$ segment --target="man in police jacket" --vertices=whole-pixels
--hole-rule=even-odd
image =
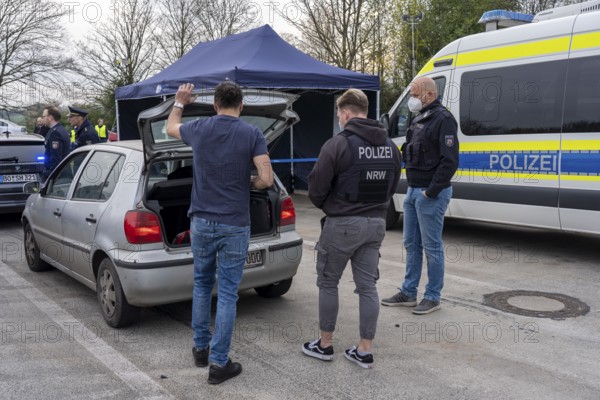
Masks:
[[[325,143],[320,152],[318,160],[309,176],[309,197],[314,205],[325,212],[326,216],[317,247],[317,285],[319,289],[319,323],[322,336],[318,339],[304,344],[302,350],[306,355],[323,360],[331,360],[333,356],[332,336],[335,329],[339,306],[338,293],[338,283],[347,264],[350,259],[356,292],[359,296],[360,340],[357,346],[347,349],[344,354],[346,358],[364,368],[370,368],[374,365],[371,347],[375,334],[379,310],[379,301],[376,285],[379,275],[378,271],[379,251],[385,232],[385,216],[390,199],[394,192],[400,176],[400,153],[379,122],[367,119],[368,99],[361,90],[351,89],[340,96],[337,102],[337,114],[342,132]]]
[[[94,127],[87,118],[89,112],[83,109],[71,106],[68,106],[69,111],[68,118],[69,116],[69,121],[76,130],[75,135],[75,141],[72,146],[74,148],[78,148],[87,145],[99,143],[98,133],[96,131]]]
[[[45,125],[49,128],[45,138],[44,170],[42,176],[43,180],[45,180],[59,163],[67,156],[70,151],[70,144],[69,135],[65,127],[60,122],[61,118],[61,114],[58,108],[54,106],[48,106],[43,111],[42,119]]]
[[[459,161],[459,145],[457,135],[457,123],[453,116],[439,101],[435,83],[429,76],[416,79],[411,85],[411,97],[407,105],[412,113],[421,113],[414,118],[408,130],[405,143],[402,148],[402,154],[407,176],[408,188],[403,207],[403,238],[406,251],[406,272],[404,282],[399,293],[391,297],[382,300],[382,304],[389,306],[417,306],[417,291],[421,275],[424,249],[426,254],[428,279],[423,300],[412,312],[416,314],[428,314],[439,309],[444,277],[444,252],[442,238],[444,216],[452,196],[451,179],[457,170]]]

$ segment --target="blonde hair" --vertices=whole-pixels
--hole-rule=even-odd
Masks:
[[[337,101],[337,107],[341,109],[346,109],[350,110],[354,114],[367,114],[369,104],[368,99],[364,92],[360,90],[356,89],[349,89],[340,96]]]

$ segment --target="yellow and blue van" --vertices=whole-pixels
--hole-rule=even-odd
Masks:
[[[532,23],[463,37],[445,46],[423,68],[418,75],[432,77],[436,83],[442,103],[453,113],[459,125],[460,159],[459,168],[453,180],[453,197],[446,215],[452,217],[587,233],[600,234],[600,0],[575,5],[579,8],[576,14],[560,17],[561,13],[543,12],[535,16]],[[382,120],[389,125],[390,134],[399,147],[403,142],[412,116],[407,106],[410,93],[408,88]],[[402,209],[406,183],[403,179],[388,214],[388,226],[396,221]]]

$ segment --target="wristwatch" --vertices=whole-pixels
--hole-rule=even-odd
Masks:
[[[173,107],[180,108],[180,109],[184,109],[184,104],[180,102],[175,102],[173,105]]]

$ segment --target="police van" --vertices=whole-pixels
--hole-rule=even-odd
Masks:
[[[453,197],[446,215],[452,217],[587,233],[600,234],[600,0],[540,12],[529,24],[467,36],[450,43],[436,54],[417,75],[431,77],[436,83],[442,104],[450,110],[458,122],[458,136],[460,144],[460,164],[453,181]],[[395,143],[401,147],[412,117],[407,105],[410,94],[408,88],[382,119]],[[407,186],[403,178],[388,212],[388,228],[399,219]]]

